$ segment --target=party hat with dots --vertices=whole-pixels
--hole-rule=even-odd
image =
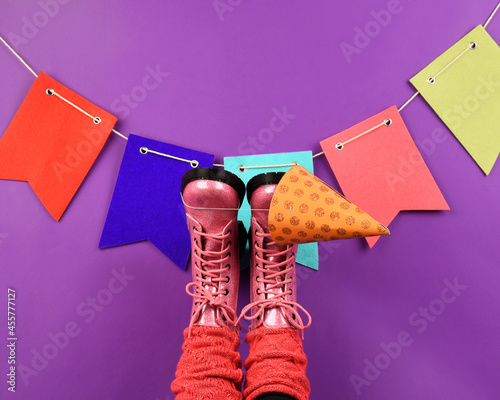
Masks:
[[[345,198],[321,180],[299,165],[295,165],[287,172],[280,181],[273,196],[269,212],[269,227],[272,239],[278,244],[293,244],[372,236],[386,235],[390,233],[388,229]]]

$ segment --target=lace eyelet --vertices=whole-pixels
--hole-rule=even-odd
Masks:
[[[254,233],[257,237],[258,230],[255,230]]]
[[[226,317],[223,315],[222,316],[223,321],[227,321]]]
[[[294,314],[292,314],[292,318],[295,320],[296,319],[296,315]]]
[[[230,282],[230,278],[228,275],[227,278],[226,283],[229,283]]]
[[[257,318],[255,319],[260,320],[261,318],[261,316],[257,316]]]
[[[230,230],[228,230],[227,234],[231,234],[233,232]]]
[[[293,290],[291,288],[289,291],[289,295],[292,295],[293,294]]]
[[[193,227],[193,230],[196,231],[197,231],[197,229],[194,225]]]
[[[256,282],[260,283],[259,278],[259,276],[256,276]]]
[[[227,246],[230,246],[231,245],[231,241],[228,241],[227,244]]]
[[[226,257],[231,257],[231,252],[228,252],[226,255]]]
[[[256,292],[257,295],[261,295],[261,292],[259,288],[258,289],[257,287]]]
[[[229,264],[227,264],[226,267],[228,270],[228,272],[231,268],[231,265]]]
[[[225,293],[224,296],[228,296],[229,292],[229,290],[227,289],[225,289]]]

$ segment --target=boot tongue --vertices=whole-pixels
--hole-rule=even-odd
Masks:
[[[252,196],[251,202],[252,212],[252,217],[262,229],[264,233],[269,233],[269,210],[274,191],[275,191],[276,185],[267,185],[269,186],[264,186],[256,190]],[[264,238],[264,248],[269,250],[282,251],[286,249],[287,245],[269,244],[273,241],[269,238]],[[267,258],[269,261],[280,262],[285,260],[286,255],[277,257],[273,256]]]

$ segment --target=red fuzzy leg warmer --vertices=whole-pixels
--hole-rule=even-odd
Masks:
[[[296,329],[291,328],[271,329],[262,326],[249,332],[246,336],[246,341],[250,347],[249,355],[245,362],[245,367],[247,371],[245,385],[244,396],[246,400],[252,400],[261,394],[275,392],[287,394],[299,400],[308,400],[310,392],[310,383],[306,376],[307,358],[303,350],[302,342]]]
[[[176,396],[176,400],[196,400],[200,399],[227,400],[242,400],[241,385],[243,374],[241,367],[241,357],[236,350],[239,344],[239,337],[236,333],[226,328],[199,326],[193,326],[191,335],[188,339],[188,328],[184,332],[183,353],[177,366],[176,377],[171,386],[171,390]]]

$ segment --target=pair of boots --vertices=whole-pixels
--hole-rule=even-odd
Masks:
[[[277,245],[269,236],[268,211],[277,185],[283,173],[271,173],[258,175],[249,181],[246,190],[252,211],[250,235],[251,265],[250,303],[242,311],[240,317],[236,314],[240,270],[239,256],[246,243],[246,232],[236,217],[245,193],[245,185],[237,176],[227,171],[207,168],[189,170],[183,178],[181,187],[192,244],[191,249],[192,281],[185,289],[194,299],[189,327],[184,332],[183,353],[177,366],[176,377],[171,386],[177,400],[198,399],[292,399],[303,400],[309,397],[310,385],[306,375],[307,361],[298,332],[310,326],[310,314],[296,302],[295,256],[298,245]],[[236,350],[239,345],[239,321],[242,317],[252,321],[245,340],[249,345],[249,355],[245,362],[246,376],[243,394],[240,389],[243,379],[240,355]],[[300,308],[307,316],[309,321],[305,326],[298,312]]]

